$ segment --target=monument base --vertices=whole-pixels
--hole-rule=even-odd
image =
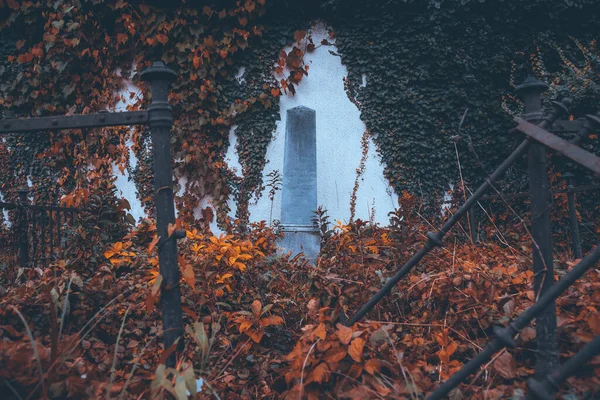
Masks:
[[[300,253],[304,253],[305,258],[313,262],[317,260],[320,250],[320,236],[318,231],[313,225],[297,225],[281,224],[281,230],[284,234],[284,238],[279,243],[280,250],[285,253],[292,252],[292,257]]]

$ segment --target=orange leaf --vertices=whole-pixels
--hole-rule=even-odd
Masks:
[[[155,235],[153,239],[148,248],[148,253],[152,253],[153,250],[157,243],[158,243],[159,239],[158,235]]]
[[[193,64],[194,68],[198,69],[202,63],[202,58],[197,56],[194,56],[193,59]]]
[[[238,328],[240,333],[243,333],[252,327],[253,323],[251,320],[247,319],[243,319],[240,324],[239,328]]]
[[[326,362],[321,362],[313,371],[306,383],[314,382],[319,383],[323,383],[328,381],[330,373],[330,370]]]
[[[263,318],[260,320],[260,324],[265,327],[273,325],[279,325],[283,323],[283,319],[279,316],[270,316]]]
[[[313,332],[314,335],[322,340],[325,340],[327,333],[326,328],[324,323],[320,323],[316,329]]]
[[[341,342],[346,345],[349,344],[352,338],[352,334],[353,332],[351,328],[338,323],[336,326],[337,328],[337,335]]]
[[[168,226],[168,237],[170,238],[173,234],[176,229],[176,226],[171,223],[169,223]]]
[[[27,53],[21,54],[17,57],[17,61],[21,64],[29,62],[33,59],[33,54],[32,54],[28,52]]]
[[[146,308],[148,313],[150,313],[152,309],[152,307],[155,303],[158,298],[158,294],[162,283],[163,278],[162,275],[158,275],[154,284],[151,289],[147,299],[146,300]]]
[[[446,351],[448,355],[448,357],[452,356],[457,349],[458,346],[456,342],[451,342],[446,349]]]
[[[190,287],[194,288],[195,286],[195,276],[194,271],[191,265],[189,263],[184,269],[183,273],[183,277],[186,282]]]
[[[330,363],[335,363],[339,362],[344,359],[347,354],[346,350],[342,348],[333,348],[329,351],[328,351],[324,359],[326,361]]]
[[[587,322],[593,333],[597,335],[600,334],[600,316],[596,315],[591,315],[587,320]]]
[[[42,49],[40,48],[33,48],[31,51],[31,53],[35,56],[39,58],[43,57],[44,54]]]
[[[352,359],[357,362],[361,362],[362,360],[362,355],[364,347],[366,341],[360,337],[356,337],[351,343],[348,349],[348,352]]]
[[[264,332],[257,330],[253,330],[251,329],[247,331],[246,334],[250,336],[250,337],[255,343],[259,343],[261,340],[264,334]]]
[[[374,375],[375,373],[380,371],[382,365],[381,361],[373,359],[371,359],[365,362],[364,368],[369,374]]]
[[[277,88],[272,88],[271,91],[271,95],[274,97],[278,97],[280,94],[280,90]]]
[[[251,306],[251,310],[252,312],[257,318],[260,317],[260,313],[262,308],[262,304],[259,300],[255,300],[252,304]]]

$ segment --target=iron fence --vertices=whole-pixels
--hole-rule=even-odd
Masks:
[[[169,224],[175,224],[175,217],[173,187],[172,160],[170,149],[170,131],[173,124],[172,108],[168,102],[169,86],[177,77],[176,73],[165,66],[163,62],[156,62],[141,74],[142,80],[149,82],[153,99],[147,110],[122,112],[101,112],[93,114],[17,119],[0,119],[0,135],[7,134],[114,126],[147,125],[151,132],[153,155],[156,223],[159,240],[157,247],[160,271],[163,278],[160,297],[164,337],[164,348],[168,349],[177,345],[176,351],[172,352],[167,359],[167,364],[170,368],[175,366],[177,352],[183,350],[183,341],[178,339],[183,335],[183,325],[176,240],[185,236],[185,232],[177,231],[173,234],[169,234]],[[43,210],[39,220],[49,225],[52,238],[39,238],[41,245],[53,247],[56,243],[55,236],[60,233],[61,225],[58,221],[62,212],[68,210],[53,208]],[[25,246],[26,234],[19,237],[19,246]]]
[[[555,283],[553,265],[552,228],[550,216],[551,203],[546,150],[551,149],[600,177],[600,157],[586,151],[577,145],[600,128],[600,114],[586,115],[585,122],[578,124],[578,129],[572,141],[567,141],[550,132],[555,125],[558,130],[573,123],[557,119],[562,115],[568,115],[569,99],[553,102],[552,110],[545,116],[541,110],[541,95],[547,88],[546,84],[530,76],[517,89],[517,93],[525,103],[525,116],[514,119],[518,126],[511,131],[525,133],[525,139],[446,222],[438,231],[427,233],[427,241],[386,283],[372,298],[363,305],[353,317],[344,322],[351,325],[363,318],[383,298],[434,248],[441,247],[444,236],[479,202],[494,184],[514,163],[527,153],[530,186],[528,195],[530,199],[533,251],[534,290],[538,301],[506,327],[495,327],[494,338],[489,345],[431,394],[427,399],[436,400],[444,397],[504,347],[515,347],[514,337],[535,318],[537,343],[535,377],[527,381],[531,396],[542,399],[551,399],[562,381],[588,360],[600,353],[600,346],[598,336],[580,352],[560,368],[556,332],[556,311],[555,300],[600,259],[600,243],[570,271]]]

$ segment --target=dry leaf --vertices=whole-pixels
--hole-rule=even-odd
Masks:
[[[341,342],[345,345],[349,344],[352,338],[352,334],[353,332],[351,328],[339,323],[336,325],[337,329],[337,335]]]
[[[322,322],[313,332],[314,335],[322,340],[325,340],[327,333],[325,325]]]
[[[348,353],[352,358],[353,360],[357,362],[361,362],[362,360],[363,349],[366,342],[365,340],[359,337],[358,337],[353,340],[352,341],[348,349]]]

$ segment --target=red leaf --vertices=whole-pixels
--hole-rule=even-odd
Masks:
[[[294,32],[294,39],[296,42],[300,42],[306,35],[306,31],[300,30],[298,30]]]

